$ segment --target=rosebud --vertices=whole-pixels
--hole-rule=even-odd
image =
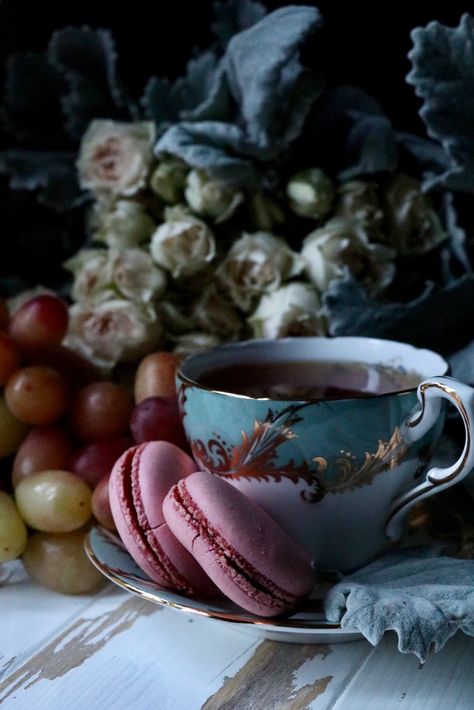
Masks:
[[[207,176],[205,172],[201,170],[194,169],[189,172],[187,178],[185,192],[185,197],[188,204],[192,210],[201,216],[211,218],[217,223],[223,222],[231,217],[237,208],[243,201],[244,197],[242,192],[234,190],[223,185],[219,182]]]
[[[110,204],[101,201],[94,203],[89,216],[89,227],[91,231],[91,236],[94,241],[103,243],[110,247],[119,249],[138,246],[149,238],[156,227],[155,222],[140,203],[122,199]]]
[[[155,169],[150,179],[150,186],[153,192],[161,198],[165,203],[172,204],[178,203],[182,200],[187,176],[189,169],[183,162],[172,158],[161,160]]]
[[[310,168],[296,173],[288,182],[286,190],[289,200],[290,207],[297,215],[317,219],[319,220],[325,217],[331,209],[335,198],[335,191],[331,180],[320,168]]]
[[[176,279],[193,275],[207,268],[214,258],[216,253],[216,247],[214,237],[212,232],[206,223],[196,218],[189,217],[178,221],[166,222],[159,226],[152,237],[150,245],[151,256],[156,263],[168,271]]]

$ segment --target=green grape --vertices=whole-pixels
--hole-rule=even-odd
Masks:
[[[27,543],[27,532],[26,527],[18,511],[13,498],[4,492],[0,491],[0,563],[15,559],[21,555]]]
[[[65,594],[83,594],[93,591],[104,579],[87,558],[83,547],[84,531],[75,531],[69,533],[55,534],[40,532],[34,533],[30,538],[22,558],[25,568],[32,578],[43,586],[51,590]]]
[[[49,470],[31,474],[23,479],[16,488],[15,495],[19,510],[26,523],[36,529],[46,532],[59,533],[70,532],[83,526],[89,519],[91,515],[91,491],[88,485],[76,475],[64,470]]]
[[[19,447],[23,439],[27,432],[27,428],[24,423],[20,422],[10,411],[3,397],[0,397],[0,458],[9,456],[15,453]]]

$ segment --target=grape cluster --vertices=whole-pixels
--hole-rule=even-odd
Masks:
[[[133,389],[105,378],[87,361],[62,344],[68,325],[68,306],[56,295],[42,295],[29,300],[10,316],[4,303],[0,301],[0,457],[5,475],[0,480],[0,554],[0,563],[21,557],[27,571],[40,584],[59,592],[74,594],[92,591],[101,581],[101,576],[88,561],[83,550],[83,538],[93,518],[111,530],[115,529],[108,498],[108,477],[115,461],[129,446],[149,440],[166,440],[186,448],[184,433],[179,417],[174,381],[177,356],[167,352],[155,352],[144,358],[135,373]]]

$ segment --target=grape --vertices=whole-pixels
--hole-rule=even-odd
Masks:
[[[123,436],[99,441],[88,445],[84,447],[75,453],[70,462],[70,469],[77,475],[87,482],[90,486],[95,487],[99,481],[109,474],[114,464],[119,457],[125,450],[133,445],[133,441],[127,437]]]
[[[4,398],[0,396],[0,458],[9,456],[15,453],[20,445],[27,432],[25,424],[20,421],[12,414],[7,405]]]
[[[176,396],[175,377],[176,368],[179,362],[179,357],[172,353],[163,351],[152,353],[145,357],[140,363],[136,372],[135,378],[134,389],[135,402],[138,403],[147,398],[155,396],[160,396],[171,397]]]
[[[52,348],[59,345],[67,331],[68,323],[68,307],[58,296],[43,294],[26,301],[13,315],[10,324],[10,332],[16,342],[26,351]]]
[[[9,321],[9,317],[10,319],[8,307],[6,301],[0,297],[0,330],[8,329]]]
[[[114,437],[128,432],[130,416],[133,408],[133,398],[123,386],[106,381],[91,384],[81,389],[76,395],[72,404],[70,421],[72,430],[82,441],[89,442]]]
[[[187,449],[188,447],[179,413],[176,397],[151,397],[142,401],[134,408],[130,422],[130,428],[134,439],[137,444],[147,441],[158,440],[163,440],[171,442],[181,448]]]
[[[8,335],[6,333],[0,332],[0,385],[5,385],[10,376],[20,367],[20,352],[14,340]]]
[[[109,480],[110,476],[107,476],[101,480],[94,490],[92,496],[92,512],[97,521],[103,526],[110,530],[115,531],[116,529],[115,523],[111,511],[109,499],[108,488]]]
[[[51,368],[43,366],[29,366],[20,369],[9,378],[5,388],[5,398],[11,411],[19,420],[28,424],[42,426],[52,424],[63,416],[67,411],[70,399],[69,389],[65,380],[58,372]]]
[[[61,345],[54,349],[35,353],[34,359],[36,364],[46,365],[58,371],[73,389],[77,389],[100,379],[100,372],[94,365],[83,357],[66,346]]]
[[[27,529],[18,511],[13,498],[4,492],[0,491],[0,563],[15,559],[22,554],[27,542]]]
[[[19,448],[13,463],[12,478],[12,483],[15,488],[24,477],[36,472],[44,470],[64,469],[68,468],[74,445],[72,438],[65,428],[57,425],[46,427],[36,427],[29,431]]]
[[[77,531],[63,534],[50,534],[42,532],[34,533],[30,538],[22,558],[25,568],[32,578],[43,586],[51,590],[65,594],[84,594],[93,591],[104,579],[88,559],[83,549],[84,531]]]
[[[49,470],[30,474],[19,483],[15,491],[16,500],[20,513],[27,524],[36,529],[46,532],[68,532],[78,529],[88,521],[91,515],[91,492],[89,486],[77,476],[67,471],[61,470]]]

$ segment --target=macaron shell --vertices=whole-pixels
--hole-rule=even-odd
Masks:
[[[163,506],[164,515],[172,531],[180,541],[195,557],[220,590],[235,602],[249,611],[264,616],[273,616],[289,610],[302,598],[310,592],[314,583],[314,571],[309,557],[262,509],[225,481],[216,476],[198,471],[172,488],[166,497]]]
[[[119,535],[126,549],[141,569],[154,581],[161,586],[169,587],[170,583],[168,577],[164,575],[162,565],[157,562],[156,555],[150,553],[148,546],[138,533],[133,519],[134,515],[130,507],[129,497],[125,489],[135,451],[140,447],[133,447],[125,452],[118,460],[114,466],[109,480],[109,498],[112,515]]]
[[[146,527],[153,528],[165,522],[162,510],[162,503],[170,488],[182,478],[187,476],[196,471],[198,467],[192,458],[172,443],[164,441],[152,441],[143,446],[139,459],[136,463],[136,475],[132,479],[132,485],[135,505],[140,523],[146,518]],[[139,499],[143,508],[138,509],[137,505]]]
[[[129,553],[141,569],[161,587],[178,590],[190,594],[213,595],[218,591],[194,558],[178,541],[169,530],[162,513],[163,499],[171,486],[196,468],[194,461],[177,447],[167,442],[148,442],[128,449],[114,465],[109,482],[109,496],[112,514],[120,537]],[[147,519],[149,514],[153,524]]]

